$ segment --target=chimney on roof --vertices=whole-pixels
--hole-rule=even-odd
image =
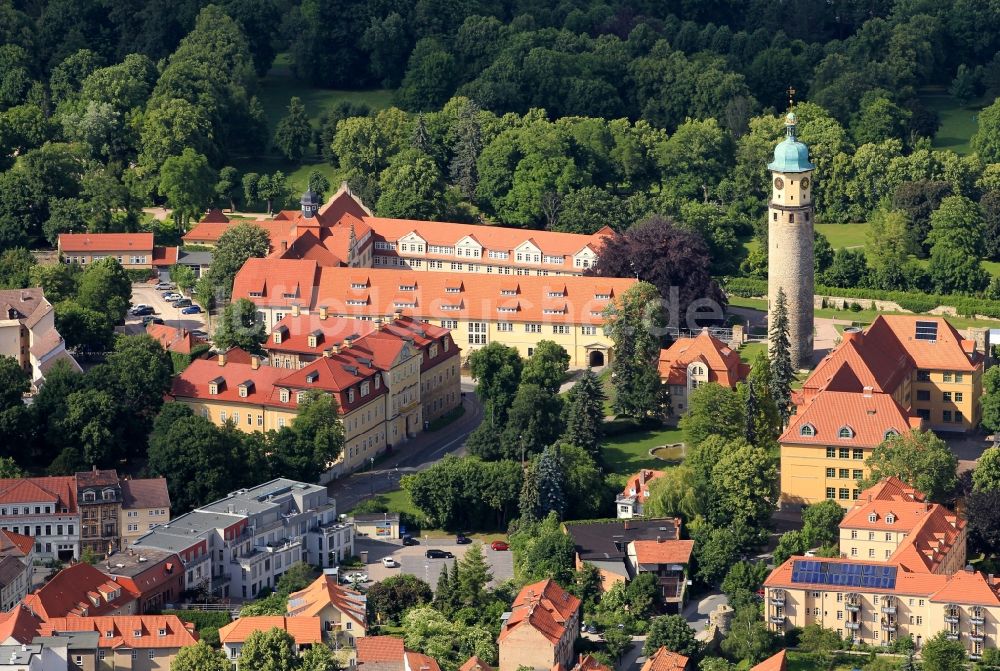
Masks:
[[[225,366],[227,361],[225,352],[221,352],[218,356],[218,365],[221,366]]]
[[[656,535],[656,542],[658,543],[662,543],[664,542],[662,537],[658,535],[657,537]]]
[[[258,370],[260,366],[260,361],[259,357],[252,355],[251,358],[251,366],[252,370]]]
[[[860,344],[863,338],[863,333],[861,328],[852,326],[844,329],[842,336],[842,341],[845,342],[852,340],[859,344]]]
[[[389,324],[391,320],[389,319],[385,320],[379,319],[377,322],[377,327],[379,331],[384,331]]]
[[[335,343],[332,349],[334,354],[338,354],[341,352],[342,344],[340,343]]]
[[[319,306],[318,311],[319,309],[319,320],[326,320],[328,315],[328,309],[325,305],[323,306]]]
[[[871,398],[873,393],[873,387],[871,386],[864,386],[863,389],[863,397],[866,398]]]
[[[393,318],[397,320],[401,318],[403,314],[403,310],[399,308],[397,308],[394,312],[394,316]]]
[[[296,317],[300,316],[300,306],[297,304],[293,304],[292,307],[292,317]]]

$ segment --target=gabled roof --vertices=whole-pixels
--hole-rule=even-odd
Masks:
[[[61,570],[47,583],[33,593],[26,596],[23,602],[35,615],[44,620],[71,615],[102,615],[124,607],[138,596],[130,592],[121,584],[110,578],[88,563],[78,563]],[[107,598],[117,591],[118,596],[109,602]]]
[[[991,585],[982,573],[975,571],[961,570],[949,576],[947,582],[938,590],[930,595],[930,600],[936,603],[993,606],[1000,606],[1000,599],[997,594],[997,584]]]
[[[206,341],[193,335],[187,329],[171,327],[165,324],[150,323],[146,327],[146,332],[149,336],[158,341],[165,350],[182,354],[189,354],[196,345],[202,344]]]
[[[0,479],[0,503],[7,504],[30,503],[52,503],[56,512],[61,513],[63,508],[67,508],[67,514],[73,514],[77,513],[76,482],[74,476],[48,476],[40,477],[13,479]]]
[[[220,642],[224,644],[243,643],[249,635],[255,631],[267,631],[273,628],[277,628],[285,631],[293,637],[297,645],[310,645],[322,642],[321,621],[319,617],[249,616],[251,617],[242,617],[219,629]]]
[[[305,589],[291,594],[288,599],[287,610],[289,617],[312,616],[318,616],[326,607],[333,607],[345,617],[351,620],[363,629],[367,627],[366,618],[366,600],[364,595],[359,592],[340,586],[337,581],[335,576],[322,575]]]
[[[610,667],[606,666],[596,659],[590,654],[580,654],[578,662],[572,667],[571,671],[613,671]]]
[[[482,659],[475,655],[473,655],[460,666],[458,671],[494,671],[494,667],[484,662]]]
[[[872,394],[831,391],[823,391],[802,406],[778,441],[782,444],[820,445],[830,447],[847,447],[874,448],[885,440],[888,432],[904,434],[921,426],[920,418],[907,412],[889,394],[877,393]],[[840,437],[841,430],[846,428],[850,436]],[[811,427],[804,434],[803,427]]]
[[[409,671],[440,671],[439,664],[431,657],[420,653],[409,651],[405,651],[406,667]]]
[[[61,233],[58,238],[58,246],[61,252],[109,252],[147,252],[151,254],[154,246],[153,233]]]
[[[200,220],[199,223],[229,223],[230,219],[226,216],[222,210],[217,208],[212,208],[207,211]]]
[[[18,605],[6,613],[0,613],[0,643],[12,639],[24,644],[29,643],[37,634],[41,621],[37,618],[25,607]]]
[[[644,503],[647,497],[650,485],[653,481],[663,476],[666,472],[659,470],[647,469],[643,469],[636,474],[629,477],[620,497],[629,498],[635,497],[638,502]]]
[[[671,540],[679,537],[681,522],[676,517],[663,519],[636,519],[583,522],[566,522],[564,528],[573,540],[576,552],[581,561],[593,560],[604,561],[624,561],[627,555],[627,543],[638,540]]]
[[[405,650],[403,639],[392,636],[367,636],[356,639],[357,660],[361,663],[370,663],[402,661]]]
[[[760,663],[752,667],[750,671],[785,671],[787,667],[787,658],[786,651],[784,649]]]
[[[694,540],[638,540],[631,543],[638,564],[689,564],[694,545]]]
[[[39,626],[39,636],[55,636],[68,632],[93,631],[99,634],[99,647],[113,649],[168,649],[179,648],[196,644],[198,640],[194,633],[194,626],[181,621],[176,615],[132,615],[128,616],[74,617],[51,618]]]
[[[375,325],[372,321],[340,317],[328,317],[322,320],[317,311],[309,314],[286,315],[272,327],[272,333],[283,328],[287,329],[287,333],[282,339],[282,343],[275,343],[273,337],[269,337],[263,346],[270,352],[291,352],[313,354],[318,354],[334,345],[343,343],[348,336],[363,336],[375,330]],[[309,346],[309,336],[317,331],[322,334],[314,348]]]
[[[266,405],[276,407],[294,407],[293,402],[282,403],[275,389],[276,381],[287,375],[288,370],[266,366],[254,369],[252,365],[228,362],[221,367],[216,359],[199,359],[194,361],[181,373],[173,378],[170,395],[177,398],[212,400],[251,405]],[[240,396],[239,385],[249,379],[254,381],[254,387],[245,398]],[[221,377],[225,382],[218,386],[218,394],[209,394],[209,383]]]
[[[741,360],[739,354],[725,343],[711,335],[705,327],[697,336],[680,338],[674,341],[669,348],[660,350],[658,365],[659,377],[671,384],[684,384],[687,379],[687,366],[698,360],[708,368],[708,380],[732,388],[750,373],[750,367]]]
[[[20,289],[0,290],[0,319],[9,319],[9,312],[13,312],[13,318],[24,321],[25,326],[32,328],[44,316],[53,309],[50,303],[45,299],[43,290],[38,287]]]
[[[579,610],[581,603],[579,599],[566,591],[549,578],[523,587],[515,599],[511,608],[511,615],[502,626],[498,639],[500,643],[515,629],[522,626],[531,627],[547,638],[552,644],[557,644],[566,633],[571,618],[575,612]]]
[[[665,647],[660,647],[654,654],[647,659],[641,668],[641,671],[685,671],[689,662],[689,658],[678,653],[669,650]]]
[[[233,298],[251,298],[255,304],[281,306],[293,304],[310,305],[318,267],[316,261],[306,259],[250,258],[239,270],[234,281]],[[261,296],[250,296],[253,292]],[[296,294],[287,298],[286,294]]]
[[[34,538],[4,529],[0,531],[0,555],[9,555],[17,557],[26,557],[33,551],[34,545]]]
[[[179,253],[179,248],[175,246],[171,247],[155,246],[153,250],[152,265],[156,267],[169,267],[177,264]]]
[[[170,508],[170,500],[166,478],[131,479],[122,480],[121,485],[123,500],[122,505],[123,509]]]

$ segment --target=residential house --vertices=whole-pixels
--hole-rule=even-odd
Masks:
[[[459,667],[459,671],[496,671],[493,666],[488,664],[474,654]]]
[[[357,639],[356,661],[355,666],[360,671],[441,671],[437,662],[429,656],[414,652],[405,649],[403,639],[391,636],[371,636]]]
[[[603,332],[604,312],[608,305],[636,282],[635,278],[514,276],[488,280],[456,274],[398,270],[322,266],[312,259],[249,259],[236,275],[233,298],[246,298],[254,302],[266,325],[274,325],[297,308],[300,314],[319,313],[324,306],[328,315],[374,320],[398,313],[420,321],[432,322],[450,330],[453,338],[471,351],[496,340],[517,349],[522,356],[530,356],[541,339],[554,341],[570,353],[570,366],[599,366],[606,365],[613,341]]]
[[[632,540],[627,547],[627,556],[629,572],[634,577],[640,574],[649,573],[655,577],[659,595],[668,613],[680,613],[684,604],[688,579],[688,569],[695,541],[659,536],[653,540]]]
[[[689,668],[689,658],[683,655],[669,650],[665,647],[661,646],[654,654],[647,658],[642,666],[640,671],[687,671]]]
[[[131,548],[114,554],[97,566],[107,575],[123,586],[127,591],[136,596],[138,603],[136,612],[141,614],[158,612],[179,601],[185,589],[185,573],[179,554],[147,548],[137,552]]]
[[[69,561],[80,557],[80,515],[77,503],[76,479],[71,476],[49,476],[11,479],[0,479],[0,530],[33,537],[35,544],[35,553],[38,559],[56,559],[60,561]]]
[[[931,316],[879,315],[868,329],[846,328],[841,344],[820,362],[804,383],[796,399],[796,414],[779,440],[781,447],[781,498],[784,505],[803,505],[830,498],[849,508],[860,493],[855,480],[868,475],[864,462],[875,447],[888,437],[915,429],[968,432],[980,423],[983,368],[988,348],[988,335],[981,330],[970,330],[970,338],[965,338],[944,318]]]
[[[356,639],[366,636],[367,623],[366,598],[364,594],[339,585],[336,573],[326,571],[305,589],[291,594],[288,599],[287,608],[287,617],[319,617],[324,638],[327,644],[337,647],[353,647]]]
[[[153,268],[154,252],[153,233],[63,233],[59,235],[57,244],[60,257],[64,263],[71,264],[86,265],[107,257],[115,258],[125,269],[149,269]]]
[[[706,326],[696,337],[678,337],[669,347],[660,351],[658,363],[658,371],[662,383],[669,385],[669,394],[671,402],[670,417],[676,420],[686,412],[691,394],[697,387],[710,382],[714,382],[729,388],[735,388],[737,384],[746,378],[750,371],[749,365],[743,363],[738,353],[713,335]]]
[[[163,348],[169,352],[190,356],[194,350],[199,347],[206,349],[208,344],[205,340],[192,334],[188,329],[169,326],[165,324],[150,323],[146,327],[146,333],[155,340],[159,342]]]
[[[665,472],[658,470],[644,469],[629,477],[623,490],[616,499],[617,515],[618,519],[629,519],[643,516],[643,507],[649,495],[650,484],[658,478],[663,476]]]
[[[268,338],[263,345],[269,356],[271,365],[278,368],[299,369],[323,356],[324,351],[338,344],[344,347],[353,341],[365,336],[376,330],[376,324],[372,321],[349,318],[330,317],[325,308],[315,313],[305,314],[296,314],[292,313],[285,315],[272,327]]]
[[[267,631],[276,628],[286,632],[294,639],[299,654],[314,645],[323,645],[320,617],[249,616],[251,617],[242,617],[219,629],[220,642],[226,657],[232,661],[234,671],[238,671],[241,652],[247,638],[255,631]]]
[[[171,504],[166,479],[162,478],[124,479],[120,481],[122,497],[121,517],[119,523],[121,551],[125,551],[133,540],[146,533],[155,526],[169,521]]]
[[[37,618],[44,621],[67,616],[132,615],[138,612],[138,596],[129,591],[123,584],[112,579],[90,564],[78,563],[63,569],[36,591],[26,596],[22,603]]]
[[[53,306],[45,299],[43,289],[35,287],[11,290],[0,290],[0,355],[14,358],[25,372],[30,375],[33,388],[37,389],[43,384],[46,373],[59,361],[64,361],[73,371],[82,372],[80,366],[65,347],[65,343],[55,327],[55,314]]]
[[[57,637],[71,635],[81,632],[92,632],[97,634],[96,656],[96,671],[110,671],[114,669],[128,669],[132,671],[168,671],[173,660],[181,649],[195,644],[197,640],[192,624],[182,622],[176,615],[136,615],[130,616],[76,617],[51,618],[39,625],[40,636]]]
[[[352,525],[340,522],[337,516],[336,502],[329,497],[326,487],[279,478],[251,488],[239,490],[156,527],[132,542],[131,549],[138,554],[149,548],[178,553],[185,571],[185,588],[190,589],[200,585],[220,596],[254,597],[263,588],[273,588],[282,574],[292,565],[301,561],[322,568],[331,568],[354,553]]]
[[[98,649],[100,641],[99,633],[92,631],[76,631],[64,633],[58,636],[35,636],[29,644],[41,646],[44,660],[46,651],[61,662],[63,666],[58,666],[59,671],[67,668],[71,671],[110,671],[110,667],[98,667]]]
[[[30,642],[37,633],[38,626],[41,620],[35,616],[25,606],[21,605],[4,612],[0,612],[0,645],[16,645]]]
[[[7,611],[13,608],[30,590],[32,586],[32,576],[35,553],[35,543],[33,538],[9,531],[0,531],[0,610]]]
[[[498,639],[499,661],[498,671],[516,671],[523,667],[544,671],[559,667],[566,668],[572,667],[575,654],[574,645],[579,634],[581,601],[550,579],[547,579],[524,586],[515,599],[509,614],[505,613]]]
[[[98,556],[106,556],[117,550],[120,544],[119,520],[121,516],[122,498],[119,476],[115,470],[99,470],[95,467],[90,471],[76,472],[77,499],[81,520],[81,550],[91,552]]]

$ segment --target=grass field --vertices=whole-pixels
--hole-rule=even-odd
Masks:
[[[920,96],[920,100],[929,109],[937,112],[940,117],[941,125],[932,142],[932,146],[937,149],[949,149],[963,155],[971,153],[970,142],[971,137],[977,130],[976,115],[983,105],[975,102],[963,106],[950,96],[942,92],[929,92]]]
[[[744,345],[739,349],[739,354],[742,361],[748,364],[752,363],[753,361],[760,352],[766,351],[767,346],[765,342],[752,342]]]
[[[816,231],[823,234],[829,241],[834,250],[845,248],[863,248],[866,243],[866,238],[868,227],[868,223],[853,223],[851,224],[817,224],[815,227]]]
[[[602,456],[610,472],[627,476],[644,468],[662,469],[666,465],[664,461],[652,457],[647,453],[651,448],[666,444],[682,442],[682,432],[678,429],[668,428],[660,431],[646,430],[609,437],[605,440],[602,446]]]

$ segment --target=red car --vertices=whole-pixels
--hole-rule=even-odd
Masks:
[[[491,549],[495,551],[505,551],[509,550],[509,544],[503,541],[497,540],[491,543]]]

